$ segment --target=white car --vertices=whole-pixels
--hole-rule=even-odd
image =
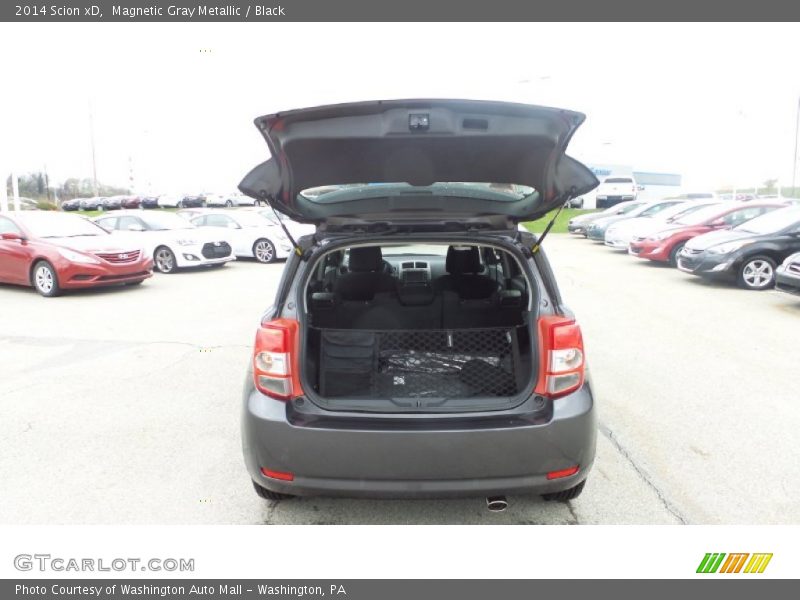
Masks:
[[[638,217],[620,221],[609,226],[605,234],[605,245],[614,249],[628,251],[630,242],[637,238],[646,237],[649,233],[663,228],[668,224],[680,217],[691,213],[701,208],[720,203],[715,200],[692,200],[678,203],[653,213],[644,213]]]
[[[169,212],[139,211],[119,211],[110,215],[95,218],[93,221],[105,229],[121,236],[136,237],[153,258],[155,269],[163,273],[171,273],[180,268],[202,266],[221,266],[235,258],[229,236],[223,235],[219,232],[200,229],[187,220]]]
[[[163,194],[158,196],[158,208],[176,208],[180,206],[183,196],[174,194]]]
[[[636,200],[638,193],[638,186],[635,180],[632,176],[610,176],[605,178],[596,190],[596,208],[600,209],[609,207],[624,201],[629,201]]]
[[[262,263],[271,263],[278,259],[283,259],[288,257],[292,251],[292,246],[281,227],[268,221],[255,212],[249,211],[208,211],[191,219],[192,223],[203,229],[211,229],[223,232],[231,239],[234,254],[238,257],[251,257]]]
[[[277,213],[280,223],[276,217],[276,213],[270,208],[257,208],[252,212],[255,212],[272,224],[278,226],[282,223],[285,225],[291,236],[296,240],[305,235],[310,235],[316,233],[316,226],[312,224],[305,224],[294,221],[281,213]]]

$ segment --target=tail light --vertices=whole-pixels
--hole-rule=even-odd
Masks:
[[[585,366],[584,348],[580,327],[573,319],[561,316],[544,316],[539,319],[539,343],[540,365],[538,382],[535,389],[535,393],[553,398],[565,395],[580,388],[584,384]]]
[[[281,400],[286,400],[303,394],[299,378],[298,358],[299,354],[299,323],[294,319],[278,319],[262,323],[256,334],[253,356],[253,370],[255,387],[265,395]]]

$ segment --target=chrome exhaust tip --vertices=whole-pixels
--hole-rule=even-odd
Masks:
[[[505,496],[495,496],[493,497],[487,497],[486,500],[487,505],[487,509],[492,512],[501,512],[505,511],[508,505],[507,501]]]

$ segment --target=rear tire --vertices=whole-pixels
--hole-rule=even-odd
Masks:
[[[271,263],[276,260],[276,253],[275,248],[271,241],[264,238],[261,238],[256,241],[253,246],[253,254],[257,261],[264,264]]]
[[[673,268],[677,268],[678,260],[678,256],[681,251],[685,245],[685,242],[676,245],[671,251],[669,255],[669,263]]]
[[[294,498],[292,495],[274,492],[265,488],[264,488],[254,481],[252,481],[256,494],[263,499],[275,501],[286,500]]]
[[[61,290],[58,281],[57,273],[52,265],[47,260],[40,260],[34,266],[31,273],[31,282],[35,290],[44,297],[55,297],[61,294]]]
[[[225,203],[225,206],[229,208],[233,207],[233,202],[231,200],[227,200]]]
[[[558,492],[543,494],[542,497],[545,501],[554,501],[565,502],[577,498],[582,492],[586,482],[585,480],[571,488]]]

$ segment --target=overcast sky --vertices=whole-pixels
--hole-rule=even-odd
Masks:
[[[793,24],[752,25],[598,24],[132,24],[5,24],[0,25],[0,73],[4,80],[0,119],[0,171],[48,169],[52,179],[91,175],[89,104],[93,106],[98,180],[126,185],[132,165],[135,184],[143,191],[149,182],[155,191],[232,191],[249,168],[266,157],[266,146],[251,121],[259,114],[332,102],[383,98],[452,97],[511,100],[585,111],[589,117],[570,145],[569,153],[586,162],[631,164],[635,169],[682,173],[686,189],[752,185],[774,177],[791,184],[800,78],[800,26]]]

